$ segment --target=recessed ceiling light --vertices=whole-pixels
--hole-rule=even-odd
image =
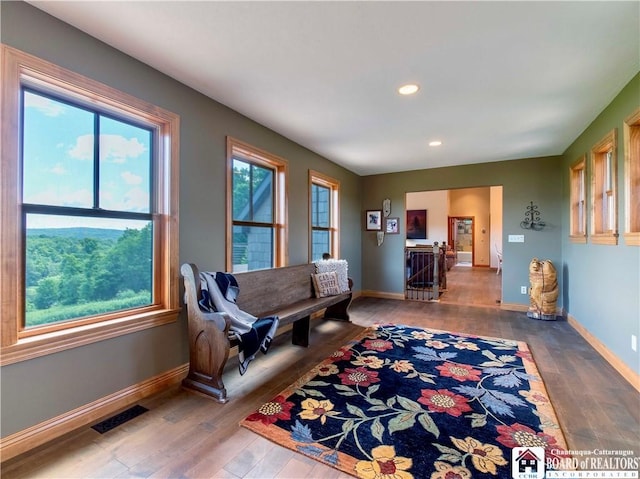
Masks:
[[[442,141],[436,140],[429,142],[429,146],[433,147],[440,146],[442,145]]]
[[[414,94],[419,90],[419,86],[415,84],[407,84],[402,86],[398,89],[398,93],[402,95],[410,95]]]

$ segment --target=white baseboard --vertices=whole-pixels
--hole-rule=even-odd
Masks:
[[[185,364],[135,385],[129,387],[68,412],[8,436],[0,439],[0,455],[2,462],[41,445],[81,427],[86,426],[123,409],[139,400],[149,396],[181,382],[188,372],[189,365]]]

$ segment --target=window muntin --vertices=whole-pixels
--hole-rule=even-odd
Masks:
[[[152,164],[152,130],[131,124],[27,88],[23,88],[22,116],[23,122],[21,139],[23,191],[22,208],[26,234],[25,249],[25,308],[23,329],[35,328],[45,324],[60,323],[102,314],[153,304],[152,289],[153,267],[150,181]]]
[[[286,182],[287,162],[282,159],[229,137],[227,143],[228,169],[228,188],[227,209],[228,213],[227,258],[226,265],[227,271],[236,272],[277,267],[286,265]]]
[[[311,261],[322,259],[324,253],[328,253],[331,257],[336,258],[340,257],[339,248],[338,221],[338,213],[339,181],[315,171],[309,171],[309,179],[310,229],[310,239],[309,252]]]
[[[591,149],[591,241],[595,244],[617,244],[618,233],[617,228],[616,178],[617,170],[616,130],[613,130]]]
[[[638,109],[624,121],[624,137],[625,159],[624,177],[625,191],[625,229],[624,236],[626,245],[640,246],[640,109]]]
[[[266,168],[256,164],[236,158],[233,158],[233,222],[262,223],[273,225],[274,214],[273,210],[274,202],[274,169]]]
[[[312,255],[311,259],[314,261],[321,259],[324,253],[330,253],[331,249],[331,243],[330,218],[331,214],[330,207],[330,196],[331,192],[330,188],[313,183],[311,187],[312,192],[311,197],[311,209],[312,241],[311,247]]]
[[[274,203],[274,170],[256,164],[233,157],[233,271],[263,269],[273,267],[274,251],[274,237],[273,232],[275,228],[273,207]]]
[[[172,275],[178,268],[178,190],[179,116],[16,49],[2,45],[2,154],[0,240],[1,265],[0,284],[1,365],[10,364],[175,321],[179,311],[179,291]],[[113,222],[119,222],[123,237],[128,227],[130,236],[142,236],[147,267],[135,269],[145,280],[144,295],[136,297],[136,291],[122,291],[118,298],[121,305],[109,312],[71,313],[62,318],[44,313],[45,321],[26,314],[33,291],[32,282],[44,273],[28,250],[43,246],[34,231],[52,227],[93,228],[83,240],[84,253],[89,255],[97,249],[92,234],[101,229],[113,229]],[[97,182],[96,163],[100,169],[99,153],[87,158],[85,146],[94,143],[96,114],[100,117],[106,135],[115,135],[123,129],[129,131],[129,140],[140,133],[148,146],[143,148],[143,169],[128,169],[130,175],[120,176],[118,181]],[[60,302],[74,303],[81,288],[90,288],[87,284],[77,286],[81,277],[80,259],[76,250],[50,267],[59,272],[64,269],[68,283],[79,287],[68,288]],[[135,201],[140,195],[121,195],[121,188],[132,183],[146,191],[143,202]],[[113,144],[103,137],[103,159],[106,166],[112,161],[116,164],[124,158],[108,154]],[[60,278],[47,272],[50,293]],[[38,128],[45,128],[48,135],[36,134]],[[61,180],[64,175],[74,179],[73,183]],[[64,113],[63,123],[55,117]],[[42,298],[41,306],[52,299]],[[110,179],[106,169],[102,179]],[[80,243],[77,237],[71,251]],[[148,159],[152,156],[152,168]]]
[[[576,243],[586,243],[586,202],[585,167],[586,161],[583,155],[570,169],[570,199],[571,203],[570,218],[570,241]]]

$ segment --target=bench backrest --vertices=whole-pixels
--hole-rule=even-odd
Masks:
[[[234,273],[240,289],[236,304],[243,310],[258,317],[282,307],[302,300],[315,297],[312,282],[311,274],[315,273],[315,264],[307,264],[262,270]]]

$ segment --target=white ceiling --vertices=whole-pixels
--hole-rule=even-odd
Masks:
[[[360,175],[561,154],[640,69],[640,2],[462,2],[392,1],[326,2],[100,1],[29,1],[33,5],[95,37]],[[415,96],[401,97],[395,90],[406,82],[417,82],[421,88]],[[444,143],[436,148],[427,145],[434,138]]]

